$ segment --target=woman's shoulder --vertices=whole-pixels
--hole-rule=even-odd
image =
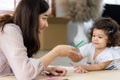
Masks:
[[[7,23],[9,24],[5,24],[4,29],[16,29],[20,30],[19,26],[18,25],[11,23]]]
[[[12,35],[18,35],[18,34],[22,35],[22,32],[20,28],[18,28],[20,27],[15,24],[11,23],[8,24],[5,24],[3,30],[1,27],[0,30],[0,36],[9,35],[9,36]]]
[[[16,31],[21,33],[21,30],[19,26],[15,24],[11,23],[8,23],[7,25],[6,23],[3,29],[4,32],[8,31],[12,31],[16,32]]]

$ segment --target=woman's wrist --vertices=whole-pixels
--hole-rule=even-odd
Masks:
[[[54,54],[53,55],[55,58],[59,56],[59,53],[55,50],[54,49],[50,51],[50,54]]]

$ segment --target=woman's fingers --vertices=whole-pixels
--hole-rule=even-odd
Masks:
[[[56,76],[64,76],[67,72],[68,71],[64,68],[52,67],[49,72],[53,75]]]

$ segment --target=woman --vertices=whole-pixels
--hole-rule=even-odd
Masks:
[[[16,76],[17,80],[30,80],[35,79],[36,76],[42,72],[47,71],[51,74],[59,76],[60,75],[65,75],[66,71],[65,69],[61,68],[54,68],[56,67],[49,68],[47,67],[56,57],[61,56],[69,56],[76,53],[74,47],[65,45],[61,45],[57,46],[44,56],[38,59],[32,58],[32,55],[37,52],[40,48],[39,39],[38,35],[39,37],[40,30],[42,30],[46,27],[48,26],[47,19],[50,13],[49,7],[46,1],[44,0],[21,0],[17,7],[13,16],[7,15],[2,16],[0,19],[0,75],[9,75],[13,73]]]

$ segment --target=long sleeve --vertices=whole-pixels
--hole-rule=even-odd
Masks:
[[[20,28],[14,24],[6,24],[4,28],[4,31],[2,32],[0,32],[0,47],[5,56],[8,61],[8,62],[14,73],[17,79],[18,80],[32,80],[40,73],[44,70],[44,65],[38,60],[40,59],[28,58],[27,55],[27,50],[25,46],[24,47],[23,39]]]

